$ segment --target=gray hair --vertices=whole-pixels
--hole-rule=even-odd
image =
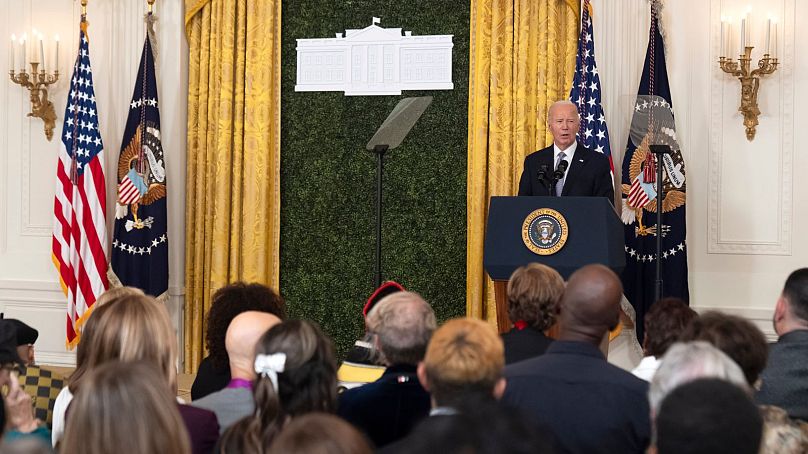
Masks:
[[[716,378],[725,380],[745,390],[749,390],[749,386],[742,370],[730,357],[707,342],[701,341],[676,343],[671,346],[662,358],[662,362],[651,382],[649,392],[649,403],[652,416],[657,415],[660,406],[665,397],[677,387],[700,378]]]
[[[367,325],[375,340],[384,362],[388,365],[399,364],[416,365],[423,359],[427,346],[432,334],[436,328],[436,320],[433,310],[421,296],[413,292],[397,292],[382,299],[367,315]]]
[[[548,109],[547,119],[548,123],[552,117],[552,110],[558,106],[571,106],[575,108],[576,117],[580,118],[578,111],[578,106],[571,101],[567,99],[562,99],[564,100],[559,100],[550,105]]]

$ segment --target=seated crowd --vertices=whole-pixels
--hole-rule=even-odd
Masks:
[[[363,308],[366,332],[340,366],[331,340],[311,321],[288,319],[282,297],[261,284],[234,283],[216,291],[207,321],[206,346],[209,354],[200,364],[188,404],[177,397],[177,338],[165,306],[134,288],[115,288],[101,296],[83,327],[75,371],[63,382],[35,362],[33,346],[39,333],[21,320],[0,319],[0,453],[211,453],[234,454],[261,453],[543,453],[808,453],[808,267],[790,274],[775,304],[773,323],[779,339],[770,346],[758,326],[742,318],[717,312],[695,313],[684,301],[668,298],[658,301],[644,317],[643,361],[631,372],[609,363],[603,351],[604,341],[620,322],[621,281],[613,271],[601,265],[584,266],[565,280],[552,268],[532,263],[515,271],[508,285],[509,314],[514,327],[500,336],[491,324],[468,318],[451,319],[439,326],[431,306],[419,295],[391,282],[378,289]]]

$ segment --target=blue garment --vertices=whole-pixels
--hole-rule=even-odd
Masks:
[[[388,368],[382,376],[374,382],[345,391],[340,395],[337,414],[364,432],[378,448],[405,437],[419,421],[428,416],[431,406],[430,395],[421,385],[418,380],[415,366],[403,365],[395,365]]]
[[[639,454],[644,453],[650,441],[650,428],[649,407],[647,399],[648,384],[630,373],[608,363],[596,346],[584,342],[554,341],[544,355],[507,366],[505,370],[507,385],[502,402],[519,409],[551,429],[557,437],[559,452],[592,454],[603,453]]]
[[[757,404],[771,405],[783,408],[790,417],[808,421],[808,330],[802,329],[789,332],[780,337],[777,343],[771,345],[766,368],[761,373],[762,382],[760,391],[756,395]]]

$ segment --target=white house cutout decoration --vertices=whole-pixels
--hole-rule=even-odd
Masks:
[[[415,36],[409,31],[402,32],[402,28],[383,28],[377,25],[381,21],[374,16],[371,26],[361,29],[349,29],[333,38],[297,39],[297,76],[295,91],[344,91],[346,96],[369,95],[400,95],[403,90],[453,90],[452,75],[452,35],[431,35]]]

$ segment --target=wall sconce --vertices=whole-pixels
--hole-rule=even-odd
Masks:
[[[44,123],[44,131],[48,141],[52,140],[56,116],[53,104],[48,98],[48,86],[56,82],[59,76],[58,69],[58,58],[59,40],[57,35],[55,39],[55,52],[54,65],[55,69],[51,75],[45,70],[45,55],[43,37],[34,30],[34,37],[38,38],[39,48],[38,60],[32,59],[28,62],[28,49],[26,35],[21,36],[18,44],[15,34],[11,38],[11,47],[9,51],[9,73],[11,81],[30,91],[31,112],[26,116],[41,118]],[[18,58],[21,65],[19,74],[15,73],[15,68]],[[26,63],[30,64],[31,69],[30,73],[26,72]]]
[[[770,16],[767,22],[766,41],[766,46],[763,58],[759,60],[756,69],[751,69],[751,53],[754,46],[749,45],[750,26],[749,17],[749,10],[747,10],[746,17],[741,20],[741,54],[737,62],[731,58],[723,56],[732,48],[731,25],[731,19],[722,17],[721,28],[721,50],[719,60],[720,68],[726,73],[738,78],[741,84],[741,103],[738,110],[743,114],[747,140],[752,141],[755,136],[760,112],[757,99],[761,77],[776,72],[779,60],[769,52],[776,53],[777,45],[777,25]],[[774,43],[772,47],[772,36]]]

